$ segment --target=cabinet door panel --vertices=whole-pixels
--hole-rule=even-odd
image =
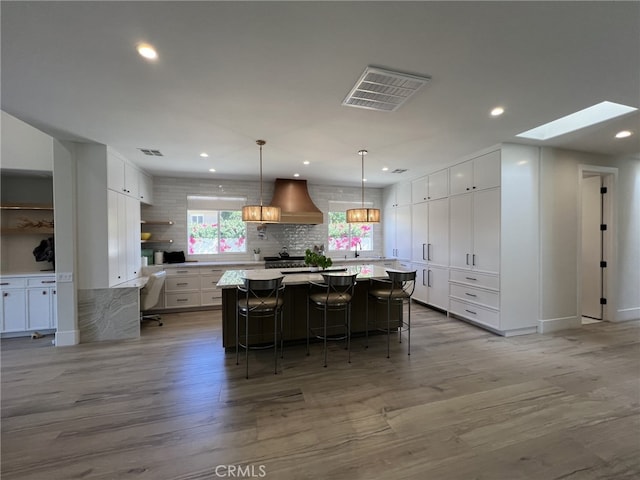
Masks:
[[[428,274],[426,265],[422,264],[413,264],[412,268],[416,271],[416,280],[415,287],[413,295],[413,299],[420,301],[424,303],[428,303],[428,289],[427,284],[428,280],[427,278]]]
[[[500,189],[491,189],[489,190],[479,191],[474,194],[473,217],[473,252],[474,256],[472,260],[473,268],[481,271],[495,273],[499,273],[500,233]]]
[[[428,200],[429,190],[429,177],[425,176],[411,182],[412,200],[413,204],[419,203]]]
[[[424,202],[422,203],[414,204],[412,207],[412,219],[411,223],[412,239],[412,253],[411,257],[413,261],[427,261],[428,227],[429,225],[428,220],[429,202]]]
[[[469,161],[450,167],[449,172],[449,191],[451,195],[454,195],[471,191],[473,179],[473,164],[470,160]]]
[[[120,193],[126,193],[125,183],[124,160],[108,152],[107,161],[107,188]]]
[[[485,189],[500,186],[501,180],[501,156],[500,151],[495,151],[478,157],[473,160],[474,165],[473,176],[474,174],[473,185],[474,189],[477,190]]]
[[[32,288],[27,289],[28,311],[28,315],[27,330],[43,329],[51,328],[51,289],[47,288]]]
[[[471,265],[470,257],[472,252],[471,236],[472,234],[472,194],[450,197],[449,201],[450,217],[450,265],[457,268],[470,269]]]
[[[449,171],[450,170],[447,169],[428,175],[428,198],[431,200],[439,199],[448,196],[449,180]]]
[[[449,201],[446,197],[438,200],[429,202],[428,225],[428,238],[427,247],[428,261],[433,264],[447,266],[449,265]]]
[[[119,233],[118,216],[118,201],[120,194],[114,191],[110,190],[108,192],[108,267],[109,271],[108,273],[109,285],[114,285],[122,282],[119,268],[119,253],[120,249],[118,231]]]
[[[449,278],[448,269],[429,266],[427,273],[428,299],[428,304],[444,310],[448,310],[449,292]]]
[[[2,331],[7,332],[26,331],[26,294],[24,289],[4,289],[2,292]]]
[[[125,197],[125,206],[126,210],[123,212],[126,218],[126,228],[124,234],[126,238],[126,280],[130,280],[136,278],[140,270],[141,262],[140,224],[140,203],[138,199],[133,197]]]
[[[396,243],[397,257],[401,259],[411,259],[411,205],[405,205],[396,207]]]

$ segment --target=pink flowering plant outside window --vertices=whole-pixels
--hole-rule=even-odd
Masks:
[[[188,255],[222,254],[227,253],[241,253],[246,252],[246,225],[242,220],[240,211],[188,211]]]
[[[329,231],[328,243],[330,251],[351,251],[360,250],[369,251],[373,250],[373,233],[372,224],[367,223],[355,224],[350,224],[346,222],[346,212],[329,212],[329,220],[328,233]]]

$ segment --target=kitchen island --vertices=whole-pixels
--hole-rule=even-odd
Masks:
[[[237,295],[237,286],[243,285],[243,278],[258,279],[269,279],[283,275],[285,288],[284,298],[285,302],[283,311],[284,319],[284,341],[291,342],[306,340],[306,318],[309,286],[310,282],[322,282],[323,278],[320,272],[311,272],[307,269],[291,268],[279,270],[272,269],[252,270],[226,270],[216,285],[222,290],[222,326],[223,348],[235,348],[235,326]],[[357,282],[352,303],[352,333],[356,335],[365,332],[366,318],[366,303],[369,299],[368,293],[373,280],[388,278],[387,268],[376,265],[359,265],[330,268],[326,273],[336,273],[357,274]],[[273,320],[256,318],[252,331],[257,332],[249,342],[256,345],[273,342]],[[371,301],[369,302],[369,313],[372,321],[386,319],[386,307]],[[392,309],[392,324],[398,324],[402,311],[399,307]],[[311,308],[311,325],[320,322],[321,312]],[[241,336],[245,330],[241,323]]]

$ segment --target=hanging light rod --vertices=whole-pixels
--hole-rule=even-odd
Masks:
[[[263,181],[262,158],[262,150],[267,141],[264,140],[256,140],[256,144],[259,146],[260,156],[260,205],[247,205],[242,208],[242,220],[246,222],[263,224],[270,223],[280,223],[281,211],[280,207],[268,206],[263,206]]]
[[[380,223],[380,210],[373,208],[365,208],[364,199],[364,156],[368,154],[368,150],[362,149],[357,152],[361,157],[361,208],[353,209],[348,209],[346,212],[346,219],[347,223]]]

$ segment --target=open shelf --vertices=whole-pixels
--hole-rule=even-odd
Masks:
[[[12,227],[14,228],[3,228],[1,231],[3,235],[54,235],[54,228],[18,228]]]
[[[148,240],[141,240],[141,243],[146,244],[144,243],[150,244],[154,244],[169,243],[173,243],[173,240],[171,239],[150,239]]]
[[[175,223],[174,222],[169,220],[165,221],[151,220],[141,220],[141,224],[150,225],[172,225]]]
[[[0,209],[5,210],[47,210],[51,211],[55,208],[50,204],[41,204],[19,203],[7,203],[0,205]]]

